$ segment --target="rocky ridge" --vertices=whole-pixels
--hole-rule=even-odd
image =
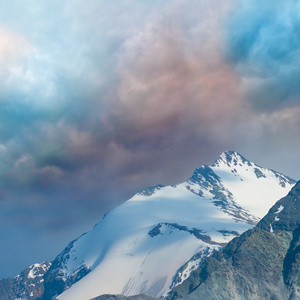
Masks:
[[[0,300],[16,300],[22,299],[31,300],[36,299],[44,294],[44,275],[49,269],[52,264],[48,262],[44,262],[40,264],[34,264],[22,271],[20,274],[13,278],[4,279],[0,281]]]

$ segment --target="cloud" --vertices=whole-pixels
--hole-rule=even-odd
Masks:
[[[0,62],[1,64],[0,77],[2,81],[5,80],[9,81],[11,73],[18,72],[18,64],[26,54],[29,49],[30,45],[28,41],[23,37],[10,31],[0,27]]]
[[[69,180],[74,180],[83,167],[87,173],[96,166],[100,168],[107,161],[121,161],[118,157],[127,157],[123,163],[130,165],[137,155],[141,161],[140,168],[148,167],[148,153],[156,152],[161,162],[176,146],[180,154],[184,140],[194,135],[194,146],[200,141],[205,144],[214,137],[207,137],[207,130],[217,133],[239,108],[236,92],[236,76],[223,61],[220,42],[220,25],[230,7],[229,2],[219,7],[223,9],[215,13],[214,6],[220,4],[219,0],[209,4],[194,1],[188,5],[181,1],[157,1],[153,2],[127,1],[115,5],[107,1],[90,1],[84,5],[80,2],[73,4],[67,3],[62,6],[58,1],[44,5],[39,4],[15,11],[20,20],[16,23],[5,14],[2,24],[31,42],[31,47],[18,66],[20,72],[12,74],[9,84],[3,83],[0,90],[6,91],[2,98],[0,129],[3,145],[8,148],[8,156],[2,159],[10,176],[3,175],[13,185],[34,185],[43,182],[43,186],[64,185]],[[31,163],[18,168],[12,166],[25,157],[30,157]],[[28,180],[24,181],[20,170],[27,170]],[[58,22],[49,21],[48,13]],[[200,19],[199,12],[205,17],[205,23]],[[124,165],[124,170],[130,170]],[[185,132],[191,128],[190,133]]]
[[[110,209],[131,197],[136,191],[154,184],[172,184],[187,179],[200,164],[210,164],[225,149],[235,149],[246,153],[265,153],[278,144],[276,138],[285,136],[286,145],[293,145],[293,126],[299,128],[298,114],[288,106],[281,110],[274,108],[288,101],[282,99],[271,105],[265,98],[253,111],[244,98],[245,94],[253,102],[254,94],[250,89],[266,94],[285,71],[288,79],[290,67],[288,62],[279,63],[273,58],[265,61],[264,45],[268,42],[273,50],[274,38],[257,37],[250,21],[255,20],[256,1],[251,7],[246,2],[235,11],[234,21],[227,23],[236,1],[213,0],[209,1],[156,0],[152,1],[129,0],[121,1],[95,0],[81,1],[21,2],[13,0],[0,13],[0,31],[5,41],[0,48],[0,58],[4,63],[0,70],[0,74],[11,72],[0,84],[0,209],[2,234],[12,245],[23,244],[21,251],[28,254],[23,267],[35,262],[31,242],[47,257],[53,258],[70,240],[91,227]],[[270,6],[266,3],[255,27],[272,29],[273,24],[263,21]],[[11,276],[21,270],[20,265],[10,266]],[[241,12],[248,14],[252,16],[246,24]],[[279,14],[275,8],[270,11],[270,19]],[[9,253],[8,249],[1,245],[0,252]],[[280,93],[280,88],[275,85],[276,98]],[[240,17],[242,26],[234,26]],[[287,136],[284,132],[284,127],[291,130]],[[12,242],[9,233],[17,238]],[[49,237],[49,242],[45,244],[45,235]],[[225,33],[228,39],[224,46]],[[12,55],[8,60],[5,55]]]
[[[299,12],[300,8],[298,1],[291,0],[283,2],[281,1],[263,2],[259,1],[242,1],[238,1],[236,9],[232,19],[230,19],[228,28],[227,45],[228,58],[235,67],[241,77],[242,89],[255,108],[259,110],[275,110],[288,105],[299,105],[300,93],[299,70],[298,66],[300,58]]]

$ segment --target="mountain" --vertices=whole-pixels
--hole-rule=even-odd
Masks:
[[[232,240],[225,248],[222,252],[216,252],[210,257],[196,270],[191,275],[186,281],[172,290],[168,295],[167,300],[176,299],[183,299],[188,300],[205,299],[209,300],[216,299],[231,299],[260,300],[272,299],[293,300],[300,299],[300,182],[298,182],[288,195],[280,200],[273,206],[265,217],[258,223],[256,227],[245,232],[239,237]]]
[[[279,199],[287,194],[295,183],[295,181],[277,172],[260,167],[246,159],[236,152],[226,151],[210,166],[203,166],[196,170],[188,180],[180,184],[169,186],[154,186],[139,192],[130,199],[112,210],[90,231],[69,244],[63,252],[58,255],[45,275],[45,292],[41,299],[46,300],[56,297],[60,300],[82,300],[89,299],[105,294],[118,294],[127,295],[144,294],[155,297],[159,297],[184,284],[194,270],[201,266],[205,259],[224,247],[231,240],[256,225],[274,204]]]
[[[44,275],[49,269],[52,264],[48,262],[44,262],[40,264],[34,264],[22,271],[17,277],[0,280],[0,300],[10,300],[23,299],[32,300],[43,295],[44,291]]]

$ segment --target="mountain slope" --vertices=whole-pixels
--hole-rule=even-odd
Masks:
[[[236,152],[229,151],[223,153],[212,166],[201,166],[186,182],[172,186],[156,186],[140,192],[126,202],[111,211],[89,232],[71,243],[55,260],[45,276],[45,292],[43,298],[45,300],[62,293],[57,299],[64,300],[89,299],[104,294],[121,294],[125,295],[144,294],[156,297],[166,294],[171,288],[183,282],[190,274],[208,256],[225,245],[232,239],[248,229],[253,227],[275,202],[287,193],[294,184],[293,180],[279,173],[262,168],[247,160]]]
[[[300,299],[300,182],[298,182],[288,195],[276,203],[254,229],[249,230],[229,243],[222,252],[215,253],[204,262],[181,286],[177,286],[167,297],[168,300],[175,299],[186,299],[190,300],[197,299],[243,299],[247,300],[268,299]]]

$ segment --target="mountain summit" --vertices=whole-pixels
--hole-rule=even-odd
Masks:
[[[230,167],[235,166],[241,163],[244,164],[248,164],[250,167],[251,163],[250,161],[249,161],[236,151],[225,151],[219,156],[212,166],[212,167],[219,166],[222,164],[226,164]]]

